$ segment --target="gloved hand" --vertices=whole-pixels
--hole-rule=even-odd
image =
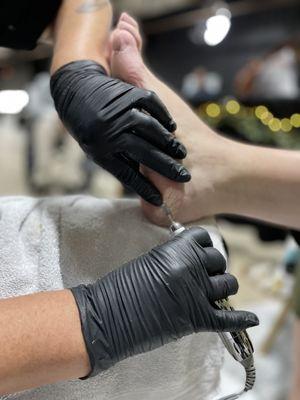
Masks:
[[[239,331],[258,324],[258,319],[254,314],[242,311],[225,311],[216,309],[213,302],[234,294],[238,291],[238,282],[232,275],[224,274],[226,263],[223,257],[212,245],[210,237],[204,229],[193,228],[178,235],[173,239],[115,270],[91,285],[82,285],[71,289],[79,309],[83,334],[91,365],[91,377],[126,358],[152,350],[190,334],[202,331]]]
[[[186,156],[186,148],[170,133],[176,129],[176,125],[165,107],[153,92],[138,88],[114,78],[108,77],[102,66],[92,61],[86,60],[72,62],[65,65],[55,72],[51,79],[51,91],[57,111],[64,124],[86,153],[91,158],[99,165],[113,174],[125,185],[129,187],[146,200],[155,205],[161,205],[162,201],[160,193],[139,171],[140,163],[145,165],[172,180],[179,182],[188,182],[191,177],[188,171],[173,158],[182,159]]]

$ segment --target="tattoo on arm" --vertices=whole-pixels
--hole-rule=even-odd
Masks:
[[[86,0],[76,9],[77,13],[91,13],[99,10],[105,7],[109,4],[109,0]]]

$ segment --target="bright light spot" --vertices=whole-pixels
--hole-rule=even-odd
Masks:
[[[206,108],[206,112],[209,117],[214,118],[218,117],[220,115],[221,111],[220,106],[215,103],[210,103]]]
[[[231,24],[230,18],[227,17],[229,16],[221,15],[216,15],[214,16],[209,18],[206,23],[206,30],[204,33],[204,39],[207,45],[214,46],[222,42],[225,38],[230,30]]]
[[[29,100],[29,96],[27,92],[22,90],[4,90],[0,91],[0,113],[7,114],[15,114],[20,113],[27,104],[28,104]]]
[[[290,132],[292,130],[292,126],[289,119],[287,118],[285,118],[281,120],[281,130],[285,132]]]
[[[262,105],[255,107],[255,114],[258,119],[263,119],[261,118],[265,115],[264,114],[268,113],[268,111],[267,107],[266,107]]]
[[[277,118],[273,118],[269,121],[268,125],[271,131],[276,132],[280,131],[281,127],[281,123],[279,119]]]
[[[267,111],[267,112],[264,113],[261,117],[261,121],[264,125],[268,125],[269,123],[273,118],[273,114]]]
[[[300,126],[300,114],[293,114],[290,119],[290,121],[293,127],[294,126],[295,128],[299,128]]]
[[[226,103],[226,108],[227,112],[231,114],[235,114],[239,113],[240,109],[240,104],[235,100],[231,100]]]

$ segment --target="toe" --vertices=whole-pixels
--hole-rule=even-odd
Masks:
[[[124,51],[130,48],[136,48],[137,44],[135,38],[127,31],[119,29],[116,29],[112,34],[111,44],[112,48],[113,51],[118,52]]]
[[[139,26],[137,21],[127,13],[125,12],[124,11],[121,15],[120,19],[122,19],[122,20],[127,22],[136,28],[139,29]]]
[[[142,40],[138,30],[133,26],[129,23],[125,21],[121,20],[118,23],[117,28],[121,30],[123,30],[131,34],[132,35],[136,42],[136,44],[139,50],[140,51],[142,47]]]

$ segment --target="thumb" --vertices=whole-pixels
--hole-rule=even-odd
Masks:
[[[215,316],[217,320],[218,327],[216,328],[220,331],[229,332],[235,332],[243,330],[259,325],[259,319],[254,313],[245,311],[233,311],[219,310],[215,310]]]

